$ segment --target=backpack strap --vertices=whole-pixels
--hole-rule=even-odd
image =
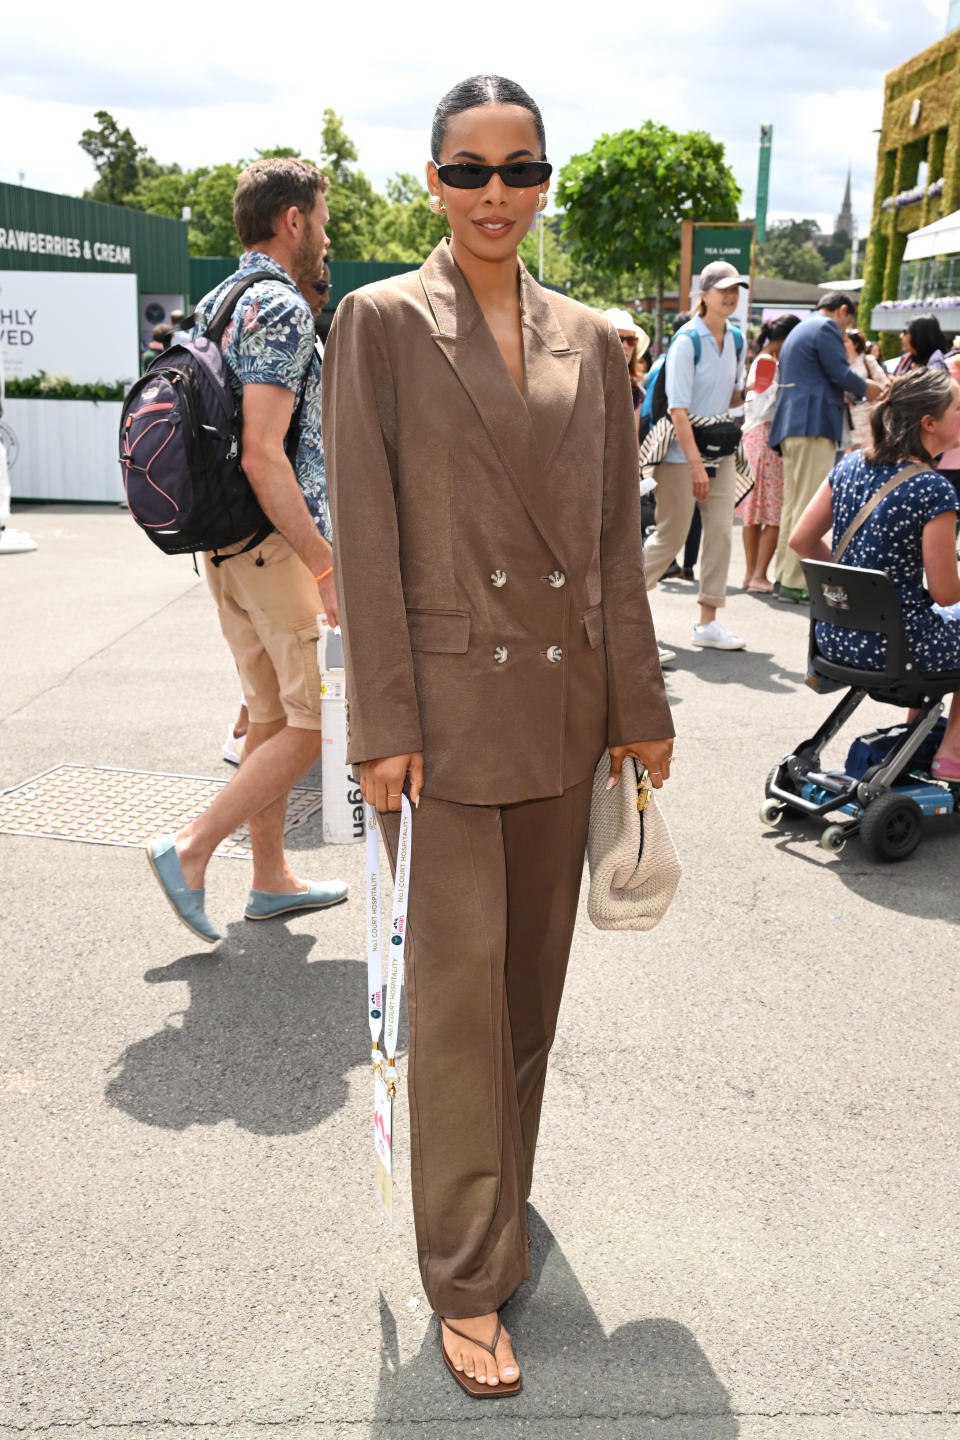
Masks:
[[[832,563],[838,563],[841,557],[858,531],[883,500],[908,479],[933,468],[932,466],[911,462],[897,472],[875,492],[859,511],[847,528],[833,552]]]
[[[694,351],[695,363],[699,363],[701,356],[701,335],[692,322],[688,322],[678,330],[672,338],[671,343],[680,335],[686,335],[691,339]],[[738,361],[744,350],[744,333],[737,327],[726,321],[727,329],[733,336],[736,356]]]
[[[695,365],[700,362],[702,348],[700,335],[692,322],[687,322],[675,333],[671,340],[668,351],[681,335],[691,339],[694,352],[694,361]]]
[[[237,281],[228,291],[218,306],[203,334],[215,344],[219,345],[225,330],[242,295],[255,283],[261,280],[274,279],[283,285],[287,283],[271,272],[258,269]]]

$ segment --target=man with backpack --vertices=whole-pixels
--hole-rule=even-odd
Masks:
[[[195,341],[210,327],[218,342],[232,390],[242,406],[242,470],[267,523],[233,542],[204,552],[205,572],[239,673],[250,716],[241,767],[209,807],[177,835],[158,836],[146,846],[152,867],[174,911],[194,934],[212,943],[222,938],[205,913],[203,888],[206,865],[218,844],[241,823],[249,822],[255,872],[244,918],[255,920],[339,903],[348,893],[344,882],[305,883],[288,866],[282,843],[288,791],[321,756],[321,681],[317,660],[317,611],[338,622],[331,545],[321,530],[326,516],[318,476],[322,453],[311,438],[319,423],[319,395],[309,386],[315,334],[311,309],[297,287],[320,274],[326,248],[327,178],[314,166],[292,157],[257,160],[240,175],[234,201],[234,220],[245,251],[237,271],[197,305]],[[223,301],[254,274],[259,278],[243,289],[224,325]]]
[[[690,423],[724,415],[731,407],[741,405],[744,380],[744,336],[727,318],[736,310],[738,289],[751,283],[726,261],[708,263],[699,276],[700,303],[692,321],[674,334],[660,378],[654,383],[653,418],[656,423],[658,391],[664,396],[675,436],[656,470],[656,529],[643,550],[647,587],[653,589],[684,544],[695,508],[699,505],[703,528],[703,547],[700,565],[699,619],[693,628],[692,645],[729,651],[744,648],[745,642],[717,622],[717,609],[724,605],[731,549],[736,480],[733,450],[706,465],[701,449],[710,428]]]

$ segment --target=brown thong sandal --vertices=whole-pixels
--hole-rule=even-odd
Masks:
[[[462,1389],[473,1398],[497,1398],[513,1396],[521,1392],[522,1386],[522,1376],[518,1374],[514,1381],[506,1382],[502,1379],[495,1385],[484,1383],[457,1370],[446,1350],[443,1340],[443,1333],[441,1327],[441,1349],[444,1361],[448,1369]],[[502,1325],[498,1319],[496,1330],[491,1344],[475,1339],[456,1329],[449,1321],[440,1316],[441,1326],[446,1325],[449,1330],[472,1345],[477,1345],[488,1353],[496,1360],[496,1350],[502,1331]]]

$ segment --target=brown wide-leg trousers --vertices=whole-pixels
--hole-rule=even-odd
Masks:
[[[591,778],[554,797],[499,807],[464,805],[423,797],[413,817],[411,882],[405,978],[411,1037],[408,1067],[413,1205],[421,1276],[430,1305],[441,1315],[456,1319],[497,1310],[529,1274],[525,1205],[530,1189],[549,1050],[554,1038],[582,877],[592,785]],[[391,866],[395,864],[399,814],[379,816]]]

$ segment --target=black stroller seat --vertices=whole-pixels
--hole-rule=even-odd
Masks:
[[[827,825],[819,841],[827,851],[838,852],[852,834],[859,832],[868,849],[880,860],[905,859],[920,843],[923,813],[947,814],[960,807],[960,785],[954,782],[939,783],[922,774],[916,787],[894,786],[943,713],[943,697],[960,689],[960,670],[932,674],[919,671],[910,651],[896,588],[886,572],[807,560],[802,563],[810,598],[809,670],[814,676],[849,688],[815,734],[782,759],[769,775],[760,819],[775,825],[788,810],[825,818],[838,809],[850,818]],[[867,696],[878,702],[919,711],[882,763],[860,778],[822,770],[821,753]],[[879,634],[887,639],[883,670],[864,670],[830,660],[819,652],[815,633],[818,620],[839,627]]]

